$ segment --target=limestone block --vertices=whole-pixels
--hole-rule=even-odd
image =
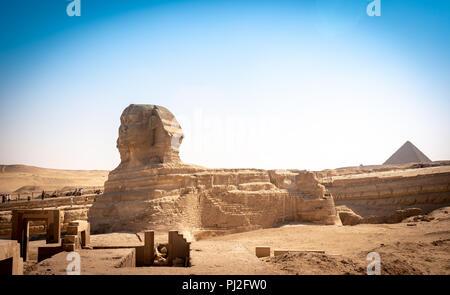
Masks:
[[[63,244],[63,250],[68,252],[72,252],[76,250],[76,244]]]
[[[361,223],[363,219],[362,217],[354,212],[349,208],[346,206],[337,206],[336,209],[343,225],[356,225]]]
[[[256,246],[255,249],[255,253],[258,258],[262,257],[266,257],[270,256],[270,247],[266,246]]]
[[[289,250],[287,250],[275,249],[274,252],[274,256],[280,256],[278,255],[288,254],[289,252]]]
[[[78,228],[78,232],[84,231],[88,229],[89,225],[88,221],[86,220],[77,220],[69,223],[69,226],[76,226]]]
[[[70,235],[78,235],[78,226],[68,226],[67,229],[67,234]]]
[[[145,231],[144,234],[144,238],[143,257],[143,264],[146,265],[152,265],[154,260],[154,231]]]
[[[63,243],[66,244],[74,243],[74,244],[78,243],[78,236],[76,235],[66,235],[65,237],[64,235]]]
[[[9,240],[0,240],[0,262],[6,261],[10,261],[10,263],[0,263],[0,275],[4,274],[15,275],[23,275],[23,261],[20,255],[20,245],[17,241]]]

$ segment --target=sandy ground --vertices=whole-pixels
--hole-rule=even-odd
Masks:
[[[103,274],[116,275],[198,275],[221,274],[276,274],[275,270],[270,266],[260,260],[239,243],[231,242],[223,242],[219,243],[208,241],[202,241],[191,245],[191,267],[163,267],[159,266],[147,267],[122,267],[121,265],[131,254],[132,249],[109,249],[77,250],[81,257],[81,274],[86,275],[99,275]],[[68,252],[62,252],[37,264],[34,262],[27,262],[25,274],[34,275],[46,275],[51,274],[62,275],[66,275],[66,268],[68,264],[67,259]]]
[[[211,239],[215,241],[233,241],[238,242],[245,246],[248,251],[254,251],[255,247],[259,245],[269,246],[273,249],[304,250],[323,250],[326,254],[310,253],[289,254],[282,257],[260,259],[277,269],[279,273],[288,274],[328,274],[365,273],[369,261],[366,260],[368,252],[378,252],[381,257],[381,274],[450,274],[450,208],[446,207],[435,211],[429,215],[435,218],[429,222],[406,222],[395,224],[365,224],[353,226],[286,225],[279,228],[266,229],[220,237]]]
[[[0,165],[0,193],[11,193],[17,190],[23,193],[30,191],[43,191],[41,190],[51,191],[64,188],[65,187],[102,187],[107,179],[108,171],[102,170],[69,170],[51,169],[22,165]]]
[[[366,259],[369,252],[377,252],[381,256],[381,274],[450,274],[450,208],[446,207],[433,212],[428,216],[435,218],[430,221],[416,221],[412,219],[396,224],[364,224],[353,226],[331,226],[296,224],[291,224],[278,227],[228,235],[192,242],[191,247],[191,267],[121,267],[120,264],[129,254],[126,249],[107,249],[81,250],[82,262],[85,266],[82,270],[82,274],[212,274],[361,274],[365,274],[368,263]],[[93,235],[91,238],[93,247],[114,246],[141,245],[143,238],[133,234],[116,233],[103,235]],[[37,264],[31,262],[26,265],[33,265],[33,270],[27,274],[65,274],[66,257],[67,253],[63,252]],[[259,258],[255,257],[255,246],[271,246],[271,257]],[[273,257],[273,249],[297,250],[302,251]],[[167,242],[166,233],[156,233],[155,242]],[[35,247],[44,241],[32,241],[31,246],[32,253],[36,253]],[[308,252],[311,250],[321,250],[325,253]]]

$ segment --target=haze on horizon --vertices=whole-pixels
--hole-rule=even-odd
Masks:
[[[180,154],[183,161],[208,167],[239,168],[291,168],[316,170],[348,166],[381,164],[408,139],[433,161],[450,159],[450,98],[450,1],[436,1],[382,1],[381,17],[369,17],[366,13],[367,0],[339,1],[228,1],[224,3],[212,1],[82,1],[81,17],[69,17],[66,13],[67,1],[50,2],[17,0],[5,2],[0,34],[0,164],[23,164],[50,168],[73,169],[113,169],[121,162],[116,147],[121,112],[130,104],[157,104],[168,108],[176,117],[185,132]]]

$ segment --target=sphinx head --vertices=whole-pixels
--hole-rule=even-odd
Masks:
[[[138,105],[132,104],[125,109],[121,116],[121,124],[119,128],[119,137],[117,141],[117,146],[121,156],[121,167],[133,167],[145,165],[161,164],[171,162],[181,162],[178,153],[178,146],[173,144],[174,141],[180,145],[183,137],[181,127],[176,120],[172,113],[165,108],[155,105]]]

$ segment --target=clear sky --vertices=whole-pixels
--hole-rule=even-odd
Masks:
[[[172,111],[182,126],[185,136],[181,149],[182,161],[211,167],[324,169],[363,164],[381,164],[408,139],[433,160],[450,159],[450,1],[425,1],[381,0],[381,16],[369,17],[366,13],[367,0],[279,1],[157,1],[81,0],[81,16],[70,17],[65,13],[69,1],[1,0],[0,39],[0,163],[71,169],[113,169],[121,161],[116,146],[121,111],[131,103],[159,104]]]

